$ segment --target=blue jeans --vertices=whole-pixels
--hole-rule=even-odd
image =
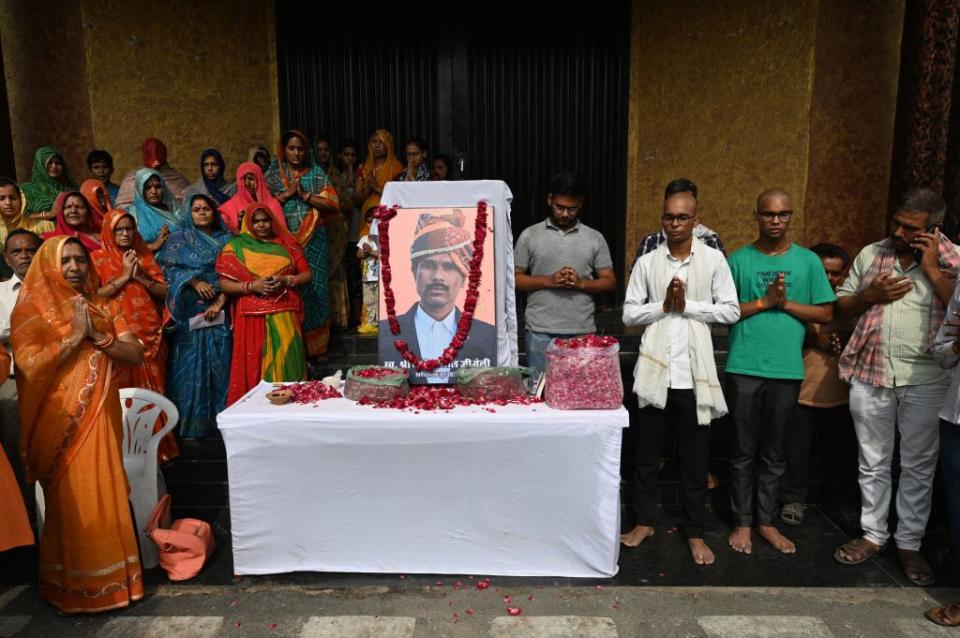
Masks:
[[[531,369],[531,377],[536,379],[538,375],[546,370],[546,351],[548,346],[553,339],[558,338],[568,338],[581,335],[560,334],[537,332],[527,329],[525,332],[525,349],[527,357],[527,367]]]
[[[949,526],[951,554],[956,573],[960,574],[960,425],[940,419],[940,443],[939,458],[941,466],[943,483],[946,491],[948,526]]]

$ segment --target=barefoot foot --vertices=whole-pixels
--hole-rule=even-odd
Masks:
[[[687,542],[694,562],[698,565],[712,565],[715,561],[715,555],[702,538],[690,538]]]
[[[752,554],[752,536],[750,527],[735,527],[728,539],[728,543],[733,550],[740,553],[748,554]]]
[[[625,534],[621,534],[620,538],[620,542],[626,546],[631,547],[636,547],[649,537],[654,535],[654,528],[650,526],[645,526],[637,525],[632,530]]]
[[[794,543],[781,534],[777,528],[773,526],[767,526],[761,525],[757,527],[759,535],[772,545],[775,549],[784,554],[792,554],[796,553],[796,547]]]

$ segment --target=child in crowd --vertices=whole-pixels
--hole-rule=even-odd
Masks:
[[[857,442],[849,409],[849,386],[839,378],[839,358],[856,324],[850,318],[836,318],[828,324],[808,323],[803,351],[804,379],[801,385],[797,411],[791,426],[786,431],[786,470],[781,486],[780,498],[783,505],[780,516],[782,523],[796,526],[802,524],[807,497],[812,442],[815,437],[820,441],[822,501],[840,506],[842,519],[850,526],[857,525],[859,513],[859,490],[857,482]],[[820,258],[829,282],[835,292],[847,275],[850,258],[844,248],[823,242],[810,248]]]
[[[364,319],[358,329],[358,334],[373,335],[378,334],[379,278],[380,270],[379,257],[378,221],[373,218],[374,209],[372,208],[364,215],[369,226],[369,232],[361,237],[357,244],[357,257],[362,260],[362,271]]]

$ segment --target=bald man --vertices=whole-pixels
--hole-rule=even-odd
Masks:
[[[781,534],[773,522],[777,512],[779,483],[785,471],[784,433],[795,412],[804,371],[802,349],[807,323],[827,323],[832,320],[835,295],[818,256],[789,240],[788,231],[794,212],[790,195],[781,189],[767,189],[759,195],[754,215],[758,228],[758,240],[731,254],[729,263],[740,302],[741,320],[731,328],[725,388],[733,424],[730,457],[730,497],[735,525],[728,542],[736,552],[752,553],[752,527],[756,521],[759,535],[781,553],[796,552],[795,544]]]

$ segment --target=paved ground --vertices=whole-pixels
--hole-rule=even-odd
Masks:
[[[619,575],[608,579],[490,577],[491,585],[483,591],[475,586],[481,576],[299,573],[275,576],[234,577],[228,521],[215,524],[219,548],[200,576],[184,584],[170,584],[159,569],[146,573],[147,599],[122,612],[92,617],[60,617],[38,598],[32,586],[0,587],[0,636],[55,638],[204,638],[208,637],[399,638],[451,637],[524,638],[702,637],[711,638],[960,637],[960,630],[942,630],[922,618],[925,608],[960,598],[942,530],[930,532],[924,542],[925,552],[938,571],[938,581],[952,588],[925,590],[910,586],[901,574],[892,550],[853,569],[840,565],[830,557],[835,547],[857,532],[843,526],[828,508],[810,507],[803,527],[788,530],[799,546],[799,554],[785,557],[759,541],[752,556],[737,555],[726,547],[727,526],[720,516],[712,520],[705,536],[717,552],[717,564],[709,568],[693,566],[675,526],[678,511],[667,507],[658,534],[641,547],[621,550]],[[0,582],[22,582],[35,572],[31,549],[19,561],[0,561]],[[521,608],[520,616],[509,616],[507,607]]]
[[[206,587],[163,585],[152,588],[147,599],[123,613],[81,618],[60,618],[38,600],[32,588],[6,589],[0,596],[0,636],[59,638],[83,637],[102,638],[162,637],[179,638],[235,637],[370,638],[485,637],[494,638],[625,638],[632,637],[781,638],[885,637],[926,638],[958,636],[958,631],[937,628],[922,617],[924,608],[958,596],[956,590],[921,590],[913,588],[714,588],[498,586],[496,578],[485,592],[476,589],[475,580],[463,579],[459,590],[453,580],[425,586],[317,588],[260,581],[256,583]],[[507,606],[522,609],[520,616],[509,616]]]

